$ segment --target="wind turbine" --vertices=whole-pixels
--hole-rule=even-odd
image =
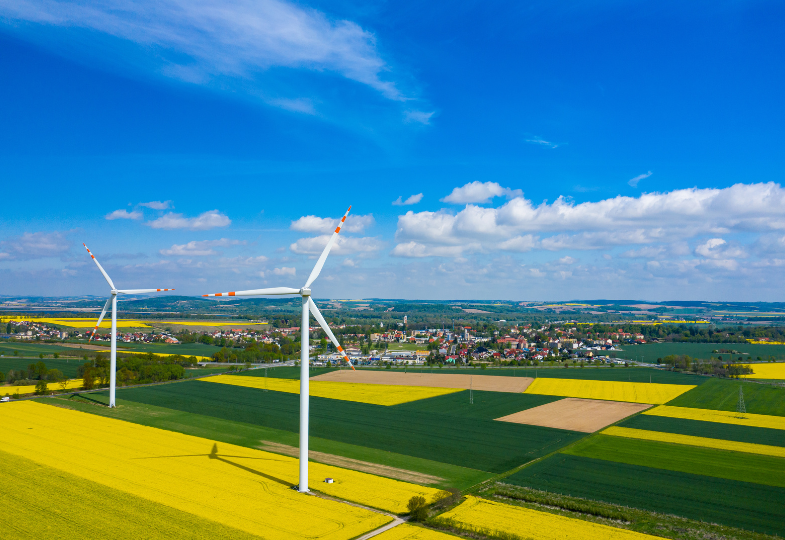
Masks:
[[[351,209],[351,205],[342,218],[319,258],[304,286],[299,289],[280,287],[252,290],[221,293],[202,295],[206,297],[241,296],[280,295],[300,295],[302,299],[301,341],[300,408],[299,479],[298,492],[308,493],[308,459],[309,427],[309,336],[310,314],[312,314],[331,341],[354,371],[353,366],[312,299],[310,286],[316,279],[320,273],[327,257]]]
[[[110,398],[109,407],[115,407],[116,381],[116,342],[117,332],[116,328],[117,298],[117,294],[139,294],[166,291],[172,291],[176,289],[143,289],[117,290],[111,279],[92,253],[83,242],[84,246],[111,288],[111,294],[104,306],[100,316],[88,342],[92,340],[108,309],[111,303],[112,322],[111,328],[110,379]]]

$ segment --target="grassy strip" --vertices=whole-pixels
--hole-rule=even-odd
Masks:
[[[706,520],[728,526],[780,535],[785,534],[785,506],[781,504],[785,497],[785,488],[750,483],[596,459],[557,453],[549,458],[533,464],[506,478],[505,483],[567,495],[593,499],[619,505],[626,505],[658,513],[672,514],[695,520]]]
[[[785,389],[781,386],[776,386],[739,380],[721,379],[712,378],[701,385],[667,403],[672,406],[688,407],[727,411],[731,412],[735,411],[739,400],[739,387],[743,389],[746,412],[758,414],[785,416]]]
[[[262,441],[298,446],[299,442],[298,433],[235,421],[190,413],[152,405],[131,402],[123,399],[123,392],[118,392],[118,407],[113,409],[103,406],[109,401],[105,393],[82,394],[73,396],[41,399],[41,403],[67,407],[89,413],[123,420],[135,423],[252,448],[259,448]],[[440,477],[444,480],[431,487],[464,489],[490,477],[491,473],[395,453],[311,436],[309,440],[311,450],[413,471]]]
[[[621,520],[626,529],[641,533],[678,540],[710,539],[717,540],[769,540],[771,536],[741,529],[613,504],[541,491],[533,489],[497,483],[480,492],[482,496],[510,504],[584,520],[618,527]],[[606,518],[602,515],[623,517],[624,519]]]
[[[530,537],[523,537],[519,535],[505,531],[496,530],[484,527],[479,527],[460,522],[452,518],[445,518],[435,517],[428,520],[427,524],[435,529],[449,532],[466,537],[474,538],[484,540],[534,540]]]
[[[622,421],[618,426],[623,427],[701,437],[785,447],[785,430],[781,430],[748,426],[740,426],[729,424],[663,417],[641,414]]]
[[[470,391],[466,391],[415,401],[394,406],[394,408],[404,411],[418,411],[433,414],[439,414],[467,418],[474,418],[492,420],[504,416],[559,400],[564,398],[553,396],[535,395],[485,391],[473,391],[473,403],[470,403]]]
[[[312,397],[310,427],[312,436],[350,444],[362,441],[363,446],[489,472],[502,472],[558,449],[586,435],[563,430],[461,417],[459,422],[453,416],[401,410],[391,407]],[[187,381],[182,383],[140,388],[126,388],[121,391],[120,399],[293,432],[299,432],[299,395],[226,385]]]
[[[568,454],[622,463],[652,467],[669,470],[774,486],[785,487],[785,458],[742,453],[724,450],[705,448],[653,441],[647,441],[599,434],[579,442],[563,452]]]

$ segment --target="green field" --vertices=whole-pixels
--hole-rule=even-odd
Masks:
[[[645,466],[669,470],[774,486],[785,487],[785,458],[743,453],[653,441],[645,441],[599,434],[581,441],[565,450],[567,454],[628,464]]]
[[[321,398],[312,396],[310,402],[311,411],[310,432],[312,436],[349,444],[353,444],[488,472],[503,472],[551,452],[584,436],[586,434],[540,427],[506,423],[474,418],[463,418],[458,422],[454,416],[406,410],[397,408]],[[118,389],[118,400],[142,403],[297,433],[299,429],[299,395],[194,381],[149,387]]]
[[[16,343],[0,342],[0,354],[7,358],[13,356],[13,352],[17,351],[20,357],[37,358],[42,353],[47,356],[57,353],[62,356],[67,355],[75,357],[80,357],[87,352],[76,348],[53,344],[25,343]],[[96,354],[93,350],[89,354]]]
[[[5,514],[14,518],[5,520],[1,527],[3,539],[27,539],[36,538],[59,539],[84,538],[110,538],[120,540],[135,540],[145,538],[164,538],[201,539],[211,538],[254,539],[258,537],[213,521],[132,495],[65,472],[47,467],[25,458],[0,451],[0,485],[5,486],[0,492],[0,506]]]
[[[785,430],[774,429],[683,419],[670,418],[644,414],[639,414],[624,420],[618,424],[623,427],[709,438],[785,447]]]
[[[300,367],[286,366],[282,366],[276,367],[276,364],[271,364],[269,368],[262,368],[245,371],[238,374],[244,376],[263,377],[267,376],[272,378],[289,379],[300,379]],[[326,373],[337,370],[337,368],[309,368],[310,377],[314,377]]]
[[[483,391],[473,391],[473,403],[470,403],[470,392],[466,390],[445,395],[401,404],[392,407],[404,411],[415,411],[464,418],[474,418],[490,420],[549,403],[564,398],[560,397],[530,394]]]
[[[38,358],[0,357],[0,372],[7,375],[10,370],[26,370],[29,364],[41,361],[45,364],[48,369],[59,369],[68,378],[77,378],[77,368],[85,362],[81,359],[60,359],[46,358],[42,360]]]
[[[222,349],[219,347],[198,343],[177,344],[151,343],[145,343],[141,344],[123,344],[122,349],[117,349],[121,352],[151,352],[159,354],[191,356],[201,356],[210,357],[215,353]]]
[[[741,380],[710,378],[703,384],[672,400],[668,405],[735,412],[739,398],[739,387],[743,389],[746,412],[757,414],[785,416],[785,388]]]
[[[783,536],[785,532],[785,488],[764,485],[621,463],[559,453],[533,464],[506,478],[505,483],[637,508]]]
[[[431,373],[520,377],[533,377],[615,381],[650,382],[664,384],[680,384],[697,385],[704,382],[709,378],[703,376],[673,372],[655,368],[619,367],[587,367],[582,368],[578,367],[544,367],[491,368],[483,370],[476,368],[448,368],[428,367],[386,370],[379,368],[358,368],[363,370],[382,371],[392,371],[416,373]]]
[[[742,354],[731,355],[735,361],[740,355],[746,361],[755,359],[759,356],[766,360],[772,356],[778,359],[785,359],[785,345],[758,345],[746,343],[718,344],[706,343],[650,343],[639,345],[621,345],[622,350],[613,352],[617,358],[637,359],[650,363],[656,363],[657,358],[663,358],[669,355],[687,355],[694,358],[707,359],[712,357],[722,356],[725,361],[731,356],[727,353],[712,353],[713,350],[735,350]]]

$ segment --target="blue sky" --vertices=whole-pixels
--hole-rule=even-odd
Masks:
[[[0,2],[0,172],[5,197],[0,225],[0,295],[104,294],[105,285],[80,243],[86,242],[120,287],[172,287],[189,294],[304,283],[336,219],[352,204],[347,226],[313,291],[317,297],[560,299],[620,298],[784,301],[785,231],[784,148],[785,42],[780,28],[785,8],[780,2],[545,2],[493,3],[219,1]]]

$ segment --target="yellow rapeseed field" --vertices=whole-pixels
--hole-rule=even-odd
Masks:
[[[389,406],[463,391],[459,389],[385,385],[339,382],[322,381],[309,381],[309,395],[320,397],[371,404]],[[276,391],[299,394],[300,381],[296,379],[281,379],[260,377],[229,375],[223,375],[200,380],[203,382],[220,383],[260,389],[267,389]]]
[[[604,381],[559,379],[553,378],[538,378],[526,389],[525,393],[561,396],[567,397],[627,402],[651,404],[663,404],[694,388],[694,385],[685,385]]]
[[[771,363],[749,364],[748,366],[753,369],[753,373],[748,375],[743,375],[740,377],[759,379],[785,379],[785,363],[779,362],[781,363]]]
[[[642,414],[666,417],[702,421],[776,429],[785,430],[785,417],[745,413],[742,415],[736,412],[720,411],[712,410],[661,405],[643,412]]]
[[[774,446],[692,436],[612,426],[601,432],[602,434],[636,439],[658,441],[685,445],[702,447],[779,457],[785,457],[785,447]]]
[[[534,538],[541,540],[638,540],[658,538],[650,535],[557,515],[470,496],[461,505],[443,514],[439,518],[452,520],[459,525],[517,535],[526,538]]]
[[[449,534],[404,523],[388,530],[374,537],[379,540],[454,540],[458,537]]]
[[[31,394],[35,392],[35,385],[25,385],[21,386],[0,386],[0,396],[4,396],[7,394],[13,396],[17,391],[20,395]],[[72,379],[67,381],[66,390],[70,390],[80,388],[83,386],[83,379]],[[47,382],[48,393],[63,391],[60,383],[49,381]]]
[[[4,540],[25,540],[36,539],[59,540],[91,539],[134,540],[144,539],[231,540],[259,540],[257,536],[102,485],[0,450],[0,506],[7,517],[0,525],[0,536]]]
[[[271,540],[294,538],[341,540],[352,538],[389,522],[390,517],[341,503],[301,494],[291,489],[298,476],[298,461],[294,458],[214,441],[29,401],[4,404],[0,407],[0,449],[76,476]],[[403,512],[411,496],[421,495],[431,502],[445,493],[438,490],[327,465],[310,463],[311,487],[332,496],[395,512]],[[327,476],[336,479],[332,485],[322,482]]]

